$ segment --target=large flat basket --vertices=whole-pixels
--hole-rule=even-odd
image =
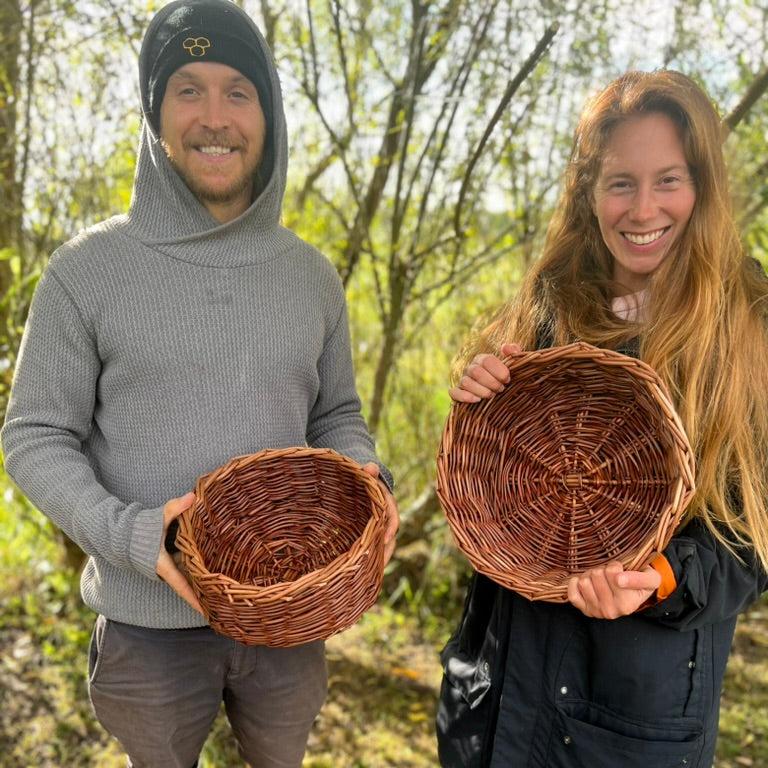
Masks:
[[[444,430],[437,463],[437,492],[457,544],[477,571],[531,599],[565,603],[569,577],[611,560],[619,560],[626,569],[642,569],[666,546],[694,492],[694,459],[686,434],[659,377],[649,366],[634,358],[581,343],[524,353],[505,359],[511,378],[504,391],[476,404],[454,404]]]
[[[328,449],[293,448],[268,450],[235,459],[197,481],[195,502],[181,517],[176,543],[191,583],[212,628],[244,644],[283,647],[323,639],[352,625],[378,599],[384,567],[384,536],[387,515],[385,498],[376,480],[364,472],[357,463]]]

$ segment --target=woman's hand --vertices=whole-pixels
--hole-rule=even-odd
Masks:
[[[479,354],[471,362],[464,372],[457,386],[449,388],[449,395],[455,402],[478,402],[482,399],[491,397],[495,394],[502,391],[510,378],[508,369],[498,356],[490,354]],[[501,346],[500,352],[502,356],[507,356],[520,353],[522,349],[518,344],[506,343]]]
[[[589,570],[580,575],[571,578],[568,585],[568,601],[588,617],[607,619],[614,619],[636,612],[647,600],[653,596],[661,583],[661,575],[649,565],[642,571],[625,571],[621,563],[617,561],[612,561],[603,566]]]

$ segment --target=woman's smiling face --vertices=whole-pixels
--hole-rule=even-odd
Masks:
[[[656,112],[629,118],[615,127],[607,143],[593,197],[593,207],[603,239],[613,257],[613,279],[633,293],[645,288],[651,276],[669,253],[688,223],[696,200],[696,190],[686,158],[678,127],[667,115]]]

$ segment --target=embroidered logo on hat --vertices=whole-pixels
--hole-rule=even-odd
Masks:
[[[194,57],[201,57],[205,55],[207,49],[211,47],[211,42],[205,37],[194,38],[190,37],[183,40],[183,48],[188,51],[189,54]]]

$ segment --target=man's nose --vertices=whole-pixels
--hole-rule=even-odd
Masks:
[[[224,98],[214,94],[206,98],[203,111],[201,117],[201,122],[203,126],[213,130],[217,130],[225,128],[229,126],[229,117],[226,103]]]

